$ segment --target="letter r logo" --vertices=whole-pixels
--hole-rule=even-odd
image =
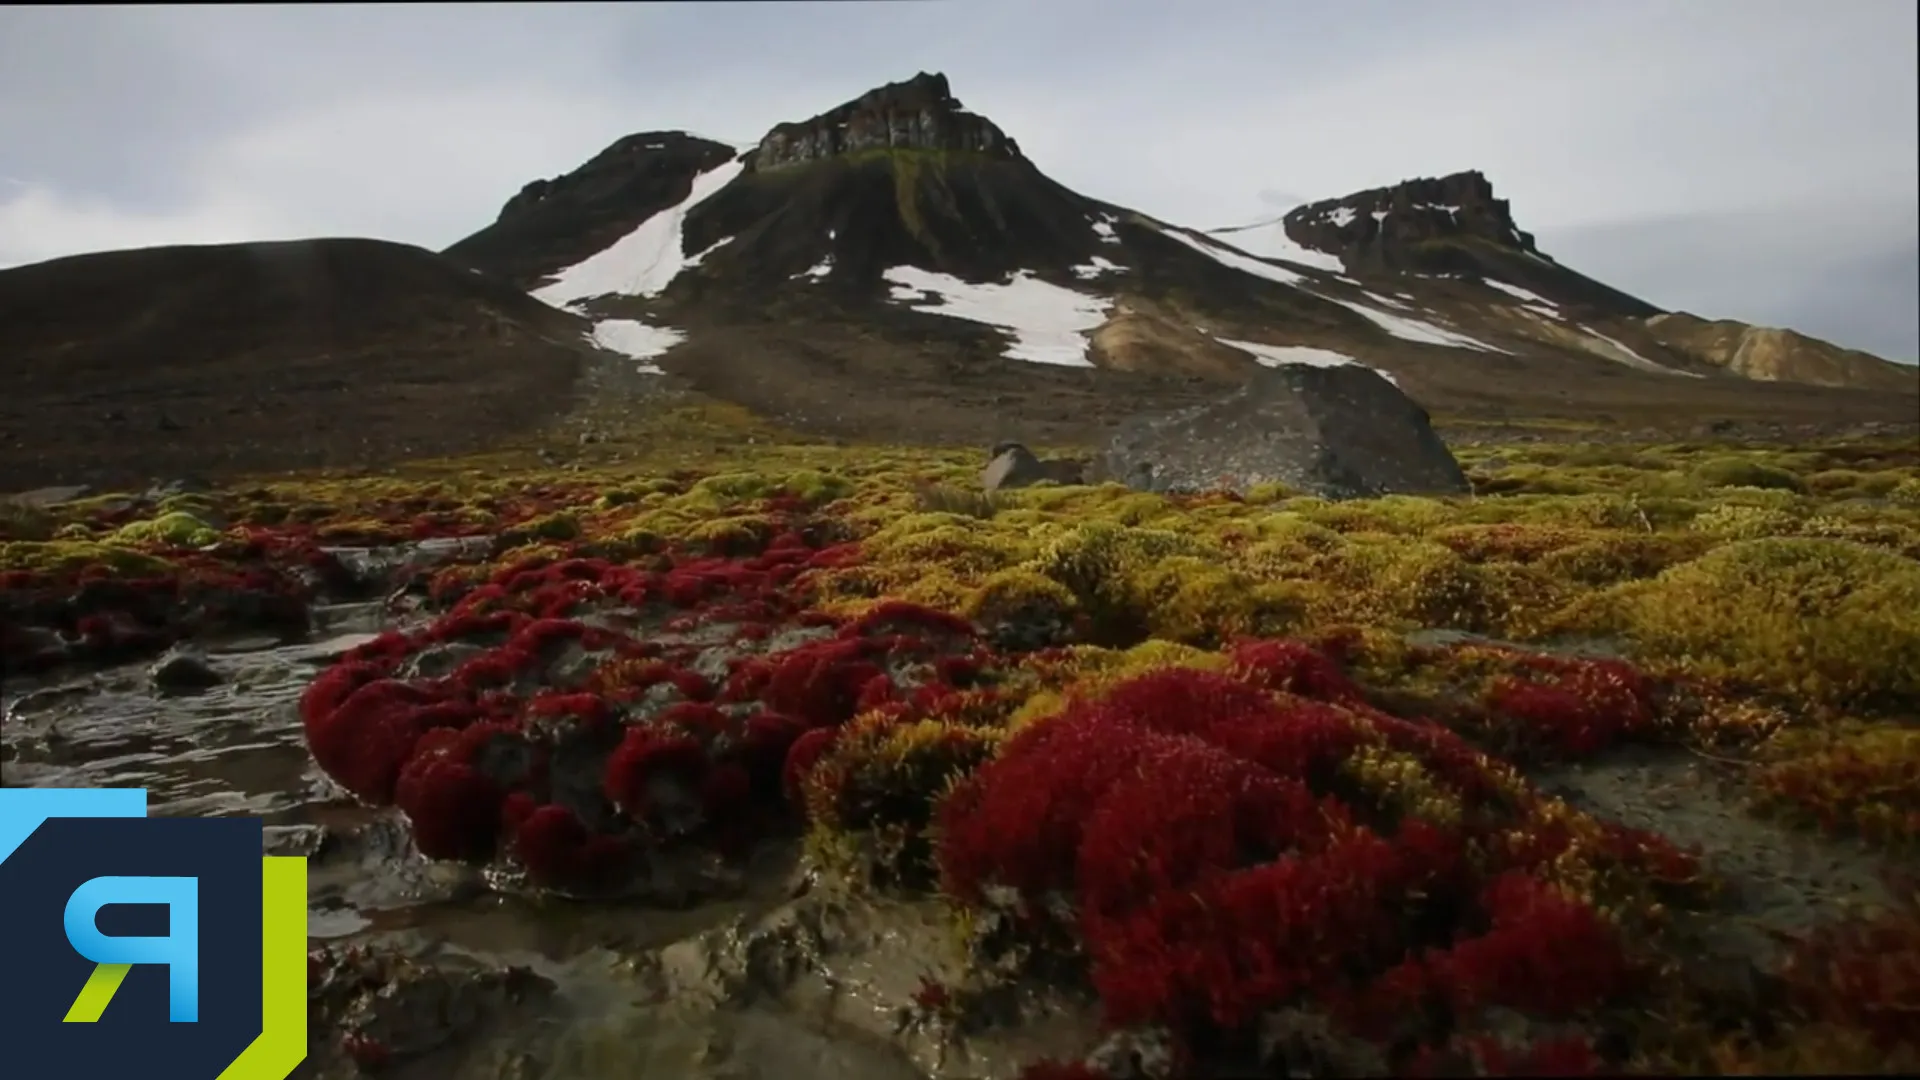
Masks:
[[[169,1021],[190,1023],[198,1021],[199,959],[198,879],[190,877],[102,877],[83,882],[68,898],[64,915],[65,934],[76,952],[97,965],[64,1019],[69,1022],[97,1022],[133,964],[164,964],[169,970]],[[97,919],[100,908],[113,905],[165,905],[168,909],[168,934],[163,937],[109,937],[98,930]]]

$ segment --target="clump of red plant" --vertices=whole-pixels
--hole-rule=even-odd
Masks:
[[[983,906],[998,887],[1019,896],[1015,918],[1049,920],[1065,901],[1110,1025],[1165,1025],[1192,1040],[1244,1037],[1265,1012],[1302,997],[1332,1005],[1355,1033],[1385,1038],[1409,1016],[1450,1017],[1427,1034],[1442,1035],[1495,1005],[1560,1019],[1605,1005],[1628,986],[1633,973],[1611,925],[1590,906],[1523,870],[1500,868],[1468,856],[1494,837],[1499,787],[1471,746],[1440,726],[1388,717],[1358,704],[1358,692],[1328,657],[1289,643],[1247,643],[1237,650],[1233,676],[1173,668],[1142,675],[1013,736],[997,757],[960,784],[939,809],[937,858],[944,890],[963,903]],[[1464,813],[1429,821],[1344,769],[1350,755],[1366,747],[1409,755],[1458,799]]]

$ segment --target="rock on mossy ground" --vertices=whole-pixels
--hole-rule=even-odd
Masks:
[[[991,1025],[992,1003],[1037,980],[1088,1003],[1107,1030],[1102,1042],[1029,1064],[1027,1077],[1355,1072],[1898,1071],[1920,1067],[1920,908],[1908,879],[1920,807],[1920,449],[1858,442],[1786,449],[1540,445],[1465,451],[1475,497],[1332,502],[1274,491],[1171,499],[1115,487],[1043,487],[986,498],[966,488],[978,454],[837,446],[741,445],[675,461],[451,463],[375,477],[274,478],[166,506],[109,497],[0,517],[0,648],[14,670],[116,660],[223,629],[294,628],[311,605],[347,594],[390,597],[396,627],[322,672],[301,703],[310,752],[331,779],[366,803],[398,807],[424,857],[489,865],[495,882],[597,900],[698,901],[706,869],[772,840],[798,838],[816,879],[850,895],[937,906],[950,964],[899,1004],[918,1024]],[[1747,955],[1701,954],[1713,926],[1739,908],[1699,829],[1666,835],[1656,805],[1617,815],[1571,782],[1642,759],[1703,769],[1748,819],[1819,842],[1867,844],[1888,872],[1877,911],[1818,911]],[[362,1031],[353,1056],[387,1060]]]

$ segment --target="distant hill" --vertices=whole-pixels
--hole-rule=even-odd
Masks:
[[[1895,393],[1912,393],[1920,388],[1920,367],[1895,363],[1858,350],[1849,349],[1787,329],[1759,327],[1731,320],[1706,320],[1682,311],[1652,315],[1645,321],[1653,335],[1671,350],[1750,379],[1823,386],[1856,387]]]
[[[89,254],[0,271],[0,358],[5,364],[5,393],[0,395],[0,490],[73,482],[107,483],[206,471],[267,471],[315,465],[347,465],[468,449],[544,419],[571,402],[589,324],[427,250],[375,240],[331,239],[237,245],[162,247]]]

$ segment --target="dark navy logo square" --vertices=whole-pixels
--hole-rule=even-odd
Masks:
[[[0,867],[0,968],[0,1005],[13,1031],[6,1048],[6,1073],[23,1077],[137,1075],[158,1080],[206,1080],[219,1075],[262,1032],[263,828],[260,819],[157,818],[48,818]],[[105,938],[162,939],[185,932],[197,947],[182,979],[165,963],[133,963],[93,1023],[66,1021],[100,965],[82,955],[69,939],[67,912],[71,897]],[[191,896],[192,928],[171,926],[173,909],[161,902]],[[89,883],[102,878],[173,879],[168,883]],[[151,902],[91,904],[108,897],[150,895]],[[193,1022],[171,1020],[189,1001]],[[105,991],[94,988],[91,1000],[98,1005]]]

